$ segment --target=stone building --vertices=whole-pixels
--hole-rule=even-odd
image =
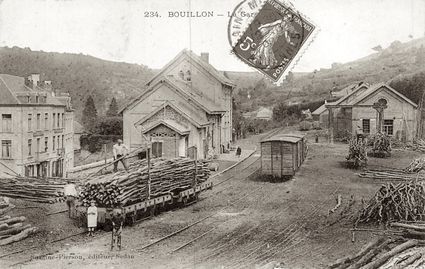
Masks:
[[[381,83],[370,85],[363,83],[359,83],[351,88],[343,95],[339,97],[336,101],[328,102],[313,112],[314,116],[320,118],[321,124],[333,130],[334,136],[343,133],[354,133],[359,126],[365,134],[372,134],[377,132],[377,124],[378,113],[373,107],[374,103],[380,102],[386,104],[386,109],[384,109],[383,117],[382,131],[398,140],[407,141],[412,141],[416,134],[416,127],[417,105],[412,101],[385,83]]]
[[[132,150],[152,142],[152,151],[154,156],[170,157],[183,156],[192,156],[196,151],[198,158],[205,158],[209,152],[219,153],[225,148],[229,147],[232,139],[232,92],[235,86],[233,82],[222,73],[209,64],[209,53],[203,53],[199,56],[188,50],[183,50],[157,73],[147,84],[145,89],[140,96],[136,98],[120,111],[123,115],[124,144],[128,144]]]
[[[73,112],[69,95],[65,94],[57,95],[52,91],[50,81],[40,81],[39,74],[33,74],[26,78],[4,74],[0,74],[0,103],[1,125],[0,134],[1,146],[0,171],[3,176],[16,174],[37,177],[61,177],[66,175],[67,169],[73,167],[74,160],[73,143]]]

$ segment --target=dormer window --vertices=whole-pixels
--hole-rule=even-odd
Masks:
[[[181,69],[179,72],[179,76],[183,81],[184,77],[184,73]]]
[[[186,75],[186,81],[190,82],[191,80],[191,74],[190,70],[187,70]]]

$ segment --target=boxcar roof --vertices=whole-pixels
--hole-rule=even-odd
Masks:
[[[266,142],[277,141],[293,143],[296,143],[301,140],[306,136],[302,134],[291,133],[289,134],[281,134],[275,135],[271,137],[265,139],[261,141],[261,143]]]

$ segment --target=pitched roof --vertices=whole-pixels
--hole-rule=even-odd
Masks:
[[[180,134],[181,135],[185,135],[189,133],[191,131],[185,127],[177,122],[178,121],[168,119],[164,119],[162,120],[154,121],[152,124],[142,130],[143,133],[146,133],[155,128],[161,125],[163,125],[167,127]]]
[[[215,69],[212,65],[201,59],[202,58],[191,51],[192,50],[183,49],[180,53],[169,62],[155,75],[151,78],[147,84],[147,85],[151,84],[154,80],[162,75],[164,71],[182,56],[186,56],[198,64],[206,71],[223,84],[228,85],[232,87],[236,86],[234,82],[232,82],[229,78],[225,76],[225,74]]]
[[[312,112],[312,115],[319,115],[326,111],[327,110],[326,105],[329,103],[325,103],[318,108]]]
[[[327,105],[338,105],[342,103],[342,102],[346,100],[350,97],[358,93],[359,91],[363,89],[367,90],[369,87],[369,85],[365,83],[361,84],[360,84],[356,87],[348,94],[339,99],[331,104],[328,103]]]
[[[362,101],[369,96],[375,92],[382,88],[385,88],[400,98],[404,100],[410,104],[415,107],[419,106],[404,95],[400,93],[388,85],[384,83],[378,83],[371,86],[365,91],[358,96],[356,97],[347,104],[350,105],[355,105]]]
[[[330,94],[334,97],[341,97],[339,98],[346,96],[355,90],[362,85],[362,84],[367,85],[366,83],[362,82],[355,82],[357,83],[352,83],[342,89],[338,91],[333,92]]]
[[[46,91],[38,86],[34,89],[29,88],[25,84],[25,80],[23,77],[15,76],[7,74],[0,74],[0,104],[8,105],[13,104],[25,104],[19,100],[17,96],[20,94],[34,94],[42,92],[46,93]],[[52,96],[51,94],[47,94],[46,97],[46,104],[54,105],[59,106],[64,106],[64,104],[58,100],[58,98]],[[34,104],[35,106],[35,103],[30,103],[31,105]]]
[[[19,77],[6,74],[0,74],[0,104],[20,104],[20,103],[19,99],[15,96],[16,92],[21,92],[28,91],[26,88],[24,81],[24,78]]]
[[[179,82],[178,80],[170,78],[163,77],[144,91],[136,98],[134,99],[128,104],[119,111],[120,114],[126,109],[134,105],[143,100],[144,96],[149,93],[156,89],[156,86],[160,84],[164,84],[168,85],[170,89],[174,90],[185,97],[193,101],[196,105],[210,114],[222,113],[226,112],[223,109],[207,98],[198,94],[198,91],[193,89],[193,87],[189,86],[184,82]]]
[[[188,115],[182,110],[172,103],[168,101],[165,101],[162,106],[159,106],[154,110],[135,123],[134,125],[141,125],[154,115],[166,107],[170,107],[175,110],[184,117],[197,127],[199,128],[203,126],[209,124],[206,122],[202,122],[202,120],[197,118],[195,114],[190,116]]]

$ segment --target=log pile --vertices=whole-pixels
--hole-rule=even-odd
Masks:
[[[424,152],[425,152],[425,141],[421,139],[415,139],[413,145],[413,149],[417,151]]]
[[[373,136],[371,140],[372,146],[372,150],[373,152],[384,153],[390,153],[391,151],[391,141],[389,137],[385,133],[379,132],[374,135]]]
[[[424,169],[425,167],[425,157],[421,157],[414,160],[404,169],[404,171],[409,172],[418,172]]]
[[[91,201],[95,201],[98,207],[112,207],[120,205],[124,205],[140,201],[145,201],[148,197],[148,168],[146,160],[133,162],[129,167],[128,172],[120,171],[114,174],[93,176],[87,179],[80,196],[83,206],[88,206]],[[190,188],[195,182],[195,161],[187,158],[177,158],[169,160],[159,159],[160,158],[151,160],[150,176],[151,180],[150,191],[150,197],[152,198],[178,191]],[[210,172],[208,168],[208,162],[202,160],[198,160],[196,165],[197,169],[196,179],[198,183],[206,181],[209,178]]]
[[[15,217],[11,217],[8,215],[0,214],[0,246],[6,245],[15,242],[19,241],[23,239],[36,232],[36,228],[31,226],[31,224],[23,224],[26,220],[25,216]],[[0,199],[0,209],[9,208],[13,208],[13,206],[4,199]]]
[[[359,177],[364,178],[377,179],[385,181],[402,181],[421,180],[425,180],[425,175],[407,172],[406,170],[395,169],[377,170],[369,169],[371,170],[366,170],[358,174]]]
[[[358,253],[339,259],[328,267],[331,269],[375,269],[379,268],[383,269],[396,268],[422,268],[425,263],[425,257],[418,249],[419,242],[416,240],[396,240],[380,237],[366,244]]]
[[[4,196],[6,197],[25,200],[34,202],[45,203],[50,203],[61,202],[65,200],[63,193],[64,183],[42,179],[37,179],[21,177],[6,179],[0,179],[0,196]]]
[[[360,210],[360,213],[355,223],[355,227],[359,223],[387,223],[391,221],[416,221],[425,219],[425,190],[424,186],[416,181],[412,181],[408,182],[401,182],[396,184],[392,183],[388,183],[381,186],[381,187],[363,209]]]
[[[363,165],[366,165],[367,161],[366,144],[363,140],[351,139],[349,142],[349,152],[347,158],[346,156],[346,160],[349,162],[353,162],[353,166],[354,168],[358,168]]]

